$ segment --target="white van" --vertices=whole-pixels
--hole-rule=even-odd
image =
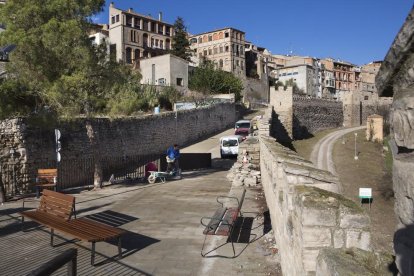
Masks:
[[[232,136],[228,136],[222,137],[220,139],[220,152],[221,158],[224,158],[228,156],[237,156],[238,154],[239,146],[240,144],[243,140],[243,136],[237,135],[230,135]]]

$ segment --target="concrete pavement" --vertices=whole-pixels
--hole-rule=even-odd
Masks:
[[[230,258],[232,254],[231,244],[227,243],[212,254],[222,257],[202,258],[200,252],[204,238],[203,231],[200,221],[201,216],[212,216],[218,205],[215,200],[218,195],[237,194],[237,189],[233,188],[226,178],[227,171],[222,169],[212,169],[184,173],[183,180],[151,184],[141,183],[109,186],[99,191],[88,191],[75,194],[78,217],[84,216],[128,230],[128,234],[123,238],[124,259],[118,260],[107,259],[114,257],[117,252],[115,243],[97,243],[97,267],[90,266],[90,244],[81,242],[71,243],[68,236],[62,235],[56,243],[63,242],[61,246],[50,247],[48,228],[37,227],[35,223],[28,222],[26,226],[30,231],[20,232],[19,216],[16,212],[20,210],[21,202],[12,202],[0,207],[0,244],[2,249],[0,253],[0,270],[2,275],[23,275],[68,248],[74,247],[79,249],[78,275],[275,275],[275,261],[265,244],[263,212],[263,202],[258,201],[259,190],[248,190],[242,209],[246,216],[252,220],[250,240],[257,239],[250,244],[242,243],[236,244],[236,253],[242,253],[236,258]],[[226,242],[226,237],[208,237],[207,247],[214,248]],[[200,148],[208,148],[214,144],[218,147],[218,137],[208,139],[199,145]],[[28,206],[37,207],[37,201]],[[62,269],[57,275],[64,274]],[[210,150],[215,150],[213,145]]]

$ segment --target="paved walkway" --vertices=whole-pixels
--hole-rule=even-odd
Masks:
[[[49,244],[50,238],[48,230],[31,222],[26,222],[27,232],[21,232],[17,213],[20,209],[21,202],[8,203],[0,207],[0,275],[24,275],[68,248],[75,247],[79,249],[78,268],[78,275],[274,275],[275,264],[270,251],[264,245],[264,238],[263,216],[254,219],[255,214],[247,214],[253,224],[250,239],[256,235],[257,240],[250,244],[242,243],[236,244],[236,252],[241,253],[239,257],[233,259],[228,257],[232,256],[231,243],[227,244],[213,253],[223,257],[202,258],[200,252],[204,238],[200,221],[201,216],[211,216],[217,207],[216,200],[217,195],[237,194],[225,177],[227,170],[205,170],[186,173],[181,181],[171,181],[164,184],[134,184],[110,186],[98,191],[91,191],[75,194],[78,217],[86,216],[130,231],[123,240],[124,258],[118,261],[110,260],[117,252],[115,243],[97,243],[98,256],[96,262],[99,264],[95,267],[90,266],[90,244],[81,242],[72,243],[68,237],[63,235],[54,242],[63,244],[52,248]],[[242,211],[262,212],[257,198],[258,190],[248,190]],[[226,242],[224,237],[209,237],[208,244],[212,248]],[[61,271],[55,275],[63,275],[65,271]],[[28,206],[38,206],[36,202]]]
[[[356,127],[338,130],[329,134],[324,137],[315,145],[313,150],[311,154],[311,161],[317,168],[328,171],[335,175],[337,175],[332,157],[333,146],[338,139],[348,133],[362,129],[366,128],[366,126],[360,126]]]

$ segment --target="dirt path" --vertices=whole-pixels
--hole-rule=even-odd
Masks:
[[[335,175],[337,174],[335,168],[334,163],[332,157],[333,146],[338,139],[347,133],[355,131],[366,128],[366,126],[361,126],[359,127],[350,128],[346,129],[342,129],[329,134],[323,138],[315,145],[311,154],[311,161],[320,169],[326,170],[330,172]]]
[[[339,177],[343,187],[343,195],[353,200],[359,204],[358,192],[360,187],[371,188],[373,192],[373,203],[370,210],[367,203],[363,205],[371,219],[371,234],[373,249],[376,251],[384,251],[392,253],[393,249],[392,241],[396,223],[396,219],[393,210],[394,203],[391,174],[385,168],[383,145],[366,141],[364,127],[357,127],[355,128],[343,129],[332,132],[322,138],[314,145],[311,156],[311,160],[318,168],[327,170]],[[356,139],[357,143],[358,160],[354,160],[355,152],[355,137],[353,132],[357,133]]]

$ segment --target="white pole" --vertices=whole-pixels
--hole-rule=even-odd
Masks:
[[[354,133],[355,137],[355,149],[354,160],[358,160],[357,151],[357,146],[356,148],[357,142],[356,144],[357,138],[357,133]]]

